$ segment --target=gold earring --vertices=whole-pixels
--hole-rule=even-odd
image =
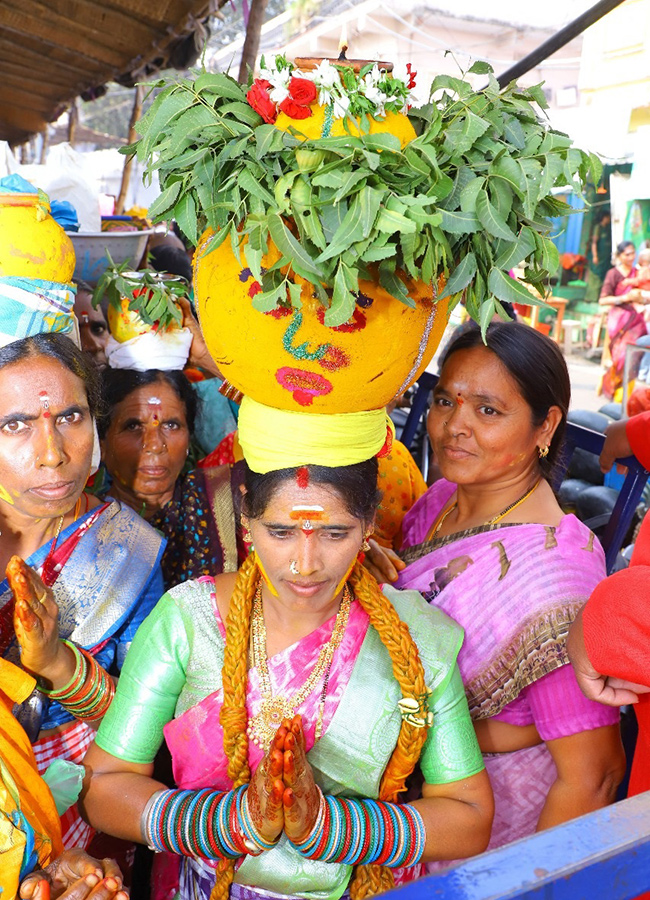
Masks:
[[[550,449],[549,445],[544,446],[546,447],[538,447],[538,455],[540,459],[543,459],[547,457],[549,453],[549,449]]]
[[[251,531],[250,531],[248,522],[242,519],[241,521],[243,532],[242,536],[244,541],[248,544],[252,544],[253,539]]]
[[[361,547],[361,551],[365,553],[370,550],[370,545],[368,539],[374,532],[374,528],[370,528],[370,529],[363,533],[363,539]]]

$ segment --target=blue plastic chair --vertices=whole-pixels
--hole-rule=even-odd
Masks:
[[[611,573],[650,474],[634,456],[616,461],[627,467],[627,473],[611,515],[594,517],[585,523],[592,529],[606,526],[600,540],[606,555],[607,574]],[[574,423],[567,422],[564,449],[562,456],[563,465],[557,466],[554,487],[557,491],[565,475],[574,450],[578,447],[599,456],[603,447],[605,435]],[[427,416],[430,394],[438,380],[438,376],[425,372],[417,381],[417,387],[410,412],[405,423],[400,441],[410,450],[420,422]],[[428,441],[425,441],[425,456],[422,468],[425,479],[428,459]]]
[[[410,410],[400,437],[401,442],[410,450],[420,423],[426,415],[428,411],[430,394],[439,379],[437,375],[425,371],[417,380],[417,387],[415,392]]]
[[[627,473],[611,515],[595,517],[584,523],[593,529],[606,525],[600,540],[605,551],[607,574],[611,573],[650,474],[633,455],[616,461],[627,467]],[[564,466],[557,471],[554,487],[557,489],[564,476],[574,450],[578,447],[599,456],[604,445],[605,435],[574,423],[569,422],[566,427],[563,460]]]

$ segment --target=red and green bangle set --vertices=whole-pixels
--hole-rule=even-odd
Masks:
[[[144,839],[152,849],[208,859],[234,858],[247,854],[257,855],[276,846],[263,839],[250,819],[246,784],[234,790],[226,792],[208,790],[161,790],[151,797],[142,815],[142,831]],[[322,795],[315,826],[305,840],[294,845],[300,854],[310,859],[342,864],[372,863],[394,867],[411,866],[420,860],[424,849],[426,835],[422,818],[414,807],[371,800],[341,799]]]
[[[49,690],[42,687],[39,689],[53,700],[59,703],[76,718],[93,721],[103,718],[111,703],[115,692],[115,685],[108,673],[97,663],[90,653],[67,640],[62,641],[71,649],[75,657],[75,668],[71,680],[60,690]]]
[[[143,837],[152,850],[165,850],[184,855],[209,859],[236,858],[245,854],[256,855],[275,846],[275,842],[266,842],[252,823],[248,809],[246,784],[234,790],[224,792],[209,790],[161,790],[152,796],[143,811],[141,825]]]
[[[426,836],[422,815],[412,806],[365,799],[337,798],[321,794],[319,813],[310,834],[301,842],[293,844],[302,855],[311,859],[333,863],[352,864],[376,864],[394,868],[411,866],[418,862],[423,854]]]

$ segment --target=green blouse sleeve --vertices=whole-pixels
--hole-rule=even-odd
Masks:
[[[467,778],[483,770],[484,764],[475,733],[458,667],[454,664],[454,670],[444,689],[435,699],[431,707],[433,714],[433,725],[429,730],[420,761],[420,765],[425,781],[430,784],[443,784]]]
[[[170,594],[165,594],[139,628],[128,652],[121,673],[115,697],[99,728],[96,739],[97,745],[117,758],[137,764],[152,763],[163,740],[163,727],[173,718],[177,702],[186,680],[185,672],[189,656],[189,643],[181,612]]]

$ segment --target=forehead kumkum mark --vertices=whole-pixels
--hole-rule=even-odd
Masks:
[[[39,391],[39,397],[43,410],[43,418],[51,418],[50,407],[50,403],[49,396],[46,391]]]

